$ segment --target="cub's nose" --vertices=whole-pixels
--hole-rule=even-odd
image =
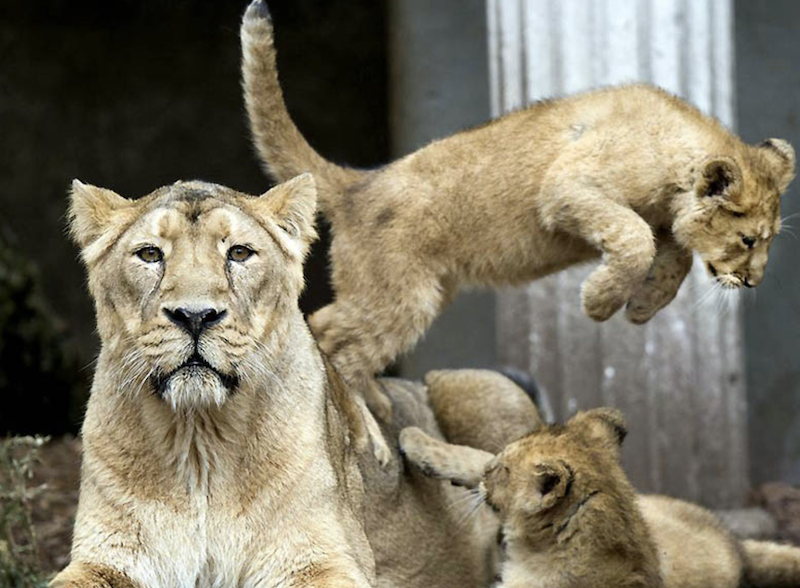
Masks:
[[[164,314],[174,323],[184,329],[197,339],[204,330],[220,322],[227,314],[227,310],[219,310],[211,308],[203,309],[195,311],[184,308],[173,308],[175,309],[164,308]]]

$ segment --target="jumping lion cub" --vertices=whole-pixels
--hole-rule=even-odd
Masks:
[[[795,153],[787,142],[772,138],[756,146],[747,145],[717,122],[683,101],[659,89],[646,86],[619,87],[539,103],[482,126],[439,140],[386,166],[370,171],[341,167],[322,158],[303,138],[288,114],[278,79],[272,25],[264,1],[254,0],[242,27],[244,92],[255,144],[270,175],[280,182],[308,170],[316,175],[321,208],[333,225],[331,256],[336,301],[313,315],[309,322],[321,345],[349,383],[365,381],[417,342],[446,303],[466,284],[497,285],[530,281],[601,255],[603,261],[582,286],[582,304],[585,315],[603,322],[624,306],[630,321],[642,324],[673,299],[692,262],[691,250],[697,251],[710,272],[724,287],[756,286],[762,279],[770,245],[780,228],[780,198],[794,175]],[[373,395],[367,402],[382,416],[388,415],[385,400]]]
[[[739,588],[745,580],[750,588],[800,586],[800,549],[766,542],[748,541],[739,544],[710,512],[685,502],[661,496],[637,496],[619,464],[619,447],[626,433],[623,415],[614,409],[596,409],[576,414],[565,426],[539,426],[538,430],[506,446],[497,456],[476,448],[446,444],[413,427],[402,430],[400,445],[407,458],[428,474],[477,491],[480,500],[492,508],[500,518],[505,549],[501,586],[511,588]]]

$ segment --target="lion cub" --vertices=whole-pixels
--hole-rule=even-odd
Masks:
[[[331,254],[335,302],[312,315],[310,324],[321,345],[349,383],[365,381],[414,345],[462,285],[497,285],[529,281],[602,255],[602,262],[582,286],[582,304],[585,315],[603,322],[624,306],[630,321],[642,324],[673,299],[692,262],[691,251],[697,251],[710,272],[725,287],[755,286],[762,280],[771,242],[780,229],[780,197],[795,174],[795,152],[787,142],[772,138],[756,146],[747,145],[716,121],[662,89],[642,85],[612,88],[539,103],[482,126],[438,141],[376,170],[357,170],[335,165],[317,154],[296,128],[287,111],[278,79],[272,24],[263,0],[252,2],[242,26],[243,86],[254,141],[269,174],[280,182],[306,170],[314,173],[319,185],[320,207],[332,224],[333,238]],[[389,414],[385,401],[374,395],[367,400],[380,416]]]
[[[800,549],[765,542],[745,541],[740,545],[709,511],[685,502],[661,496],[637,496],[619,464],[619,447],[627,431],[621,412],[611,409],[597,409],[579,413],[566,424],[544,427],[506,446],[497,456],[479,449],[442,443],[416,428],[403,429],[399,443],[408,460],[420,467],[424,473],[477,490],[478,498],[496,512],[500,519],[505,549],[501,586],[508,588],[596,588],[600,587],[655,588],[738,588],[744,580],[751,587],[800,586]]]

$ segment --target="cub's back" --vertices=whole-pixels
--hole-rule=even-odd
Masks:
[[[742,574],[741,556],[737,543],[730,533],[714,515],[704,508],[676,499],[655,495],[646,495],[637,497],[638,504],[658,551],[661,572],[665,588],[734,588],[739,586]]]

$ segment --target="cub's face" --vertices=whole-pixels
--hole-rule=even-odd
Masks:
[[[741,164],[728,157],[709,158],[701,167],[692,193],[688,195],[689,206],[684,206],[677,216],[673,229],[677,239],[686,246],[698,252],[708,272],[723,288],[756,287],[763,279],[770,247],[781,226],[780,213],[780,198],[794,176],[795,157],[793,148],[783,140],[769,139],[757,147],[748,147]]]
[[[312,176],[305,175],[279,186],[259,198],[247,196],[217,185],[198,182],[175,183],[137,201],[126,200],[110,191],[74,183],[71,212],[73,234],[82,248],[89,275],[90,289],[95,300],[99,330],[105,353],[119,361],[120,390],[125,393],[157,393],[175,409],[187,410],[222,404],[243,382],[268,379],[269,357],[279,351],[288,325],[300,315],[296,303],[303,286],[302,262],[309,243],[315,236],[313,225],[315,191]]]
[[[487,465],[480,488],[487,503],[498,512],[508,535],[524,536],[531,540],[551,538],[596,495],[602,492],[617,492],[630,486],[619,463],[619,448],[625,433],[624,422],[620,413],[612,409],[597,409],[579,413],[564,426],[556,425],[543,428],[509,445]]]

